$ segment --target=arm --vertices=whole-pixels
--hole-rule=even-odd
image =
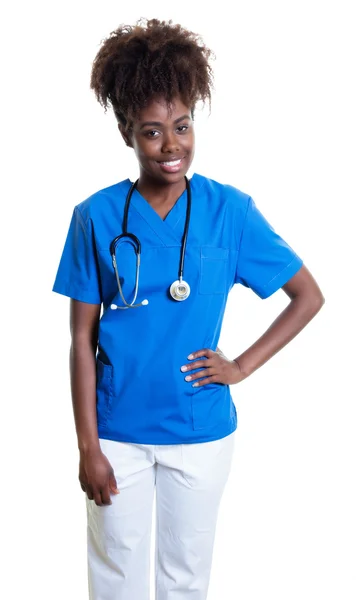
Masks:
[[[91,304],[71,299],[70,312],[71,345],[70,352],[70,368],[72,399],[79,451],[85,451],[99,448],[99,443],[97,429],[96,406],[96,354],[98,331],[101,304]]]
[[[197,358],[206,357],[206,360],[200,360],[185,365],[181,368],[182,372],[198,369],[205,368],[190,376],[189,382],[204,377],[206,378],[192,384],[197,387],[211,383],[235,384],[245,379],[265,363],[295,337],[320,310],[325,300],[317,283],[306,267],[302,266],[299,270],[282,288],[291,300],[288,305],[260,338],[238,357],[233,360],[228,360],[219,349],[215,352],[210,349],[204,349],[189,355],[189,359],[193,361]]]
[[[106,456],[102,453],[98,436],[96,410],[96,354],[98,335],[98,328],[101,305],[82,302],[71,299],[70,316],[70,322],[72,342],[70,352],[70,364],[71,384],[73,408],[80,453],[79,478],[82,490],[86,492],[89,499],[94,501],[99,506],[112,504],[110,493],[119,494],[113,469]]]
[[[295,337],[311,320],[318,313],[325,301],[321,291],[318,285],[313,277],[306,267],[302,266],[301,268],[282,288],[291,300],[288,305],[260,338],[255,343],[239,356],[235,360],[244,379],[265,363]]]

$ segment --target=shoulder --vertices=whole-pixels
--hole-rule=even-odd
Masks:
[[[114,206],[120,210],[120,205],[123,209],[127,192],[131,184],[129,178],[101,189],[92,194],[84,200],[77,204],[74,208],[86,223],[89,220],[96,220],[97,218],[109,213]]]
[[[213,203],[222,206],[220,207],[229,209],[235,213],[245,214],[249,205],[250,199],[250,195],[238,188],[229,184],[219,182],[215,180],[199,174],[194,174],[192,178],[192,187],[197,194],[204,196],[204,200],[209,200]]]

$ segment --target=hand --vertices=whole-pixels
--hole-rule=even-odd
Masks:
[[[116,494],[120,493],[118,489],[113,469],[107,458],[102,452],[100,448],[84,452],[80,452],[79,479],[82,490],[87,493],[88,498],[93,501],[93,498],[98,506],[113,504],[110,497],[110,492]]]
[[[245,378],[240,369],[238,362],[235,360],[229,360],[217,347],[217,350],[205,349],[200,350],[189,355],[187,359],[195,361],[198,357],[200,359],[194,362],[181,366],[181,371],[185,372],[198,369],[202,369],[197,372],[184,378],[188,381],[193,381],[203,377],[202,381],[197,381],[193,383],[193,387],[197,387],[212,383],[220,383],[229,385],[238,383]],[[207,357],[202,360],[201,357]]]

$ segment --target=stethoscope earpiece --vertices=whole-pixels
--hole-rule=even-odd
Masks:
[[[140,262],[141,250],[141,244],[138,238],[133,234],[127,232],[128,212],[132,194],[138,183],[138,178],[131,186],[126,199],[124,212],[123,227],[123,233],[116,237],[110,244],[110,252],[119,290],[120,295],[123,302],[124,306],[119,306],[111,303],[110,308],[113,310],[131,308],[148,305],[148,300],[146,299],[135,305],[138,291]],[[134,245],[136,256],[136,277],[134,295],[132,302],[128,303],[124,297],[119,276],[116,255],[116,249],[118,242],[127,236]],[[177,301],[182,301],[187,299],[190,294],[190,287],[188,283],[183,280],[184,260],[190,219],[191,203],[191,193],[189,179],[185,177],[187,193],[187,205],[186,218],[181,251],[179,273],[179,279],[172,283],[170,287],[170,294],[173,299]]]

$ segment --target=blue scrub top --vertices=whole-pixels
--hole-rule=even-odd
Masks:
[[[99,437],[111,440],[148,444],[172,444],[205,442],[225,437],[237,428],[237,414],[228,385],[216,383],[194,388],[179,368],[188,362],[188,354],[203,348],[217,349],[228,294],[234,284],[239,283],[251,288],[260,298],[267,298],[286,283],[302,267],[302,261],[290,247],[274,230],[259,211],[251,197],[234,187],[194,174],[190,180],[192,199],[191,216],[185,258],[184,279],[190,284],[191,292],[187,300],[179,302],[170,298],[169,287],[178,277],[180,254],[187,204],[187,190],[182,194],[164,221],[136,189],[133,193],[128,218],[128,230],[139,238],[142,246],[139,289],[136,303],[148,298],[149,305],[123,310],[111,310],[111,303],[122,306],[109,248],[112,240],[121,233],[125,200],[132,182],[128,179],[98,191],[75,207],[54,285],[53,291],[83,302],[104,305],[99,326],[97,362],[97,417]],[[136,260],[134,248],[130,241],[123,241],[117,248],[116,256],[121,283],[126,301],[132,302],[135,284]]]

